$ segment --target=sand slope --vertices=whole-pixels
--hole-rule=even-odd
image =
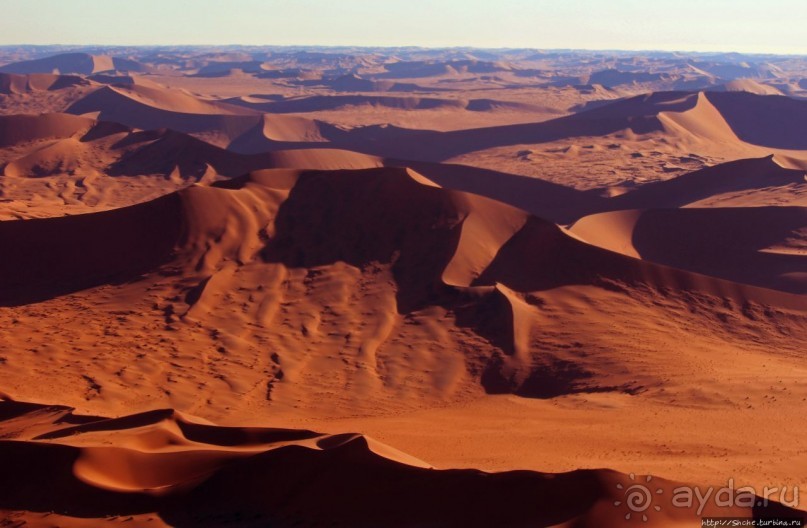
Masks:
[[[392,157],[430,161],[446,160],[462,155],[506,146],[537,145],[587,137],[619,137],[622,141],[644,137],[662,137],[664,143],[675,145],[681,153],[697,150],[707,152],[762,153],[766,147],[784,151],[799,151],[805,148],[796,138],[804,136],[800,132],[804,102],[783,96],[767,96],[744,92],[658,92],[634,97],[606,104],[568,116],[532,124],[523,124],[436,133],[425,132],[391,143],[379,143],[376,151]]]
[[[601,247],[647,260],[745,283],[801,294],[807,293],[807,276],[804,271],[807,267],[807,209],[799,207],[751,207],[737,208],[624,210],[585,217],[572,225],[572,232],[584,239]]]
[[[0,477],[0,526],[87,527],[119,523],[132,526],[701,526],[698,513],[668,503],[679,482],[724,485],[805,489],[807,441],[798,415],[807,400],[807,212],[807,149],[803,143],[806,61],[797,57],[703,54],[440,49],[130,47],[116,60],[100,48],[38,60],[71,47],[0,47],[1,63],[42,73],[0,73]],[[627,519],[626,490],[638,482],[660,486],[655,508]],[[749,506],[702,513],[761,517],[765,512]]]
[[[131,127],[144,129],[167,128],[186,133],[194,134],[214,144],[224,146],[241,153],[254,153],[288,147],[298,144],[327,142],[333,134],[338,137],[341,133],[337,127],[313,120],[289,116],[266,115],[239,105],[203,100],[185,93],[141,84],[126,87],[115,85],[102,87],[71,105],[66,111],[71,114],[88,115],[101,120],[118,122]]]
[[[312,149],[268,152],[254,155],[236,154],[187,135],[169,130],[137,131],[116,123],[100,122],[67,114],[48,114],[39,116],[0,116],[0,170],[5,177],[0,184],[5,199],[0,215],[11,217],[36,217],[55,216],[128,205],[166,194],[194,182],[211,182],[221,178],[238,176],[255,169],[278,167],[318,169],[365,168],[381,166],[383,161],[372,156],[332,149]]]
[[[325,522],[357,526],[493,526],[540,526],[572,524],[583,527],[616,526],[629,510],[612,505],[621,499],[620,485],[631,482],[629,476],[606,470],[578,471],[557,475],[526,472],[486,473],[474,470],[440,470],[367,437],[356,434],[327,435],[306,430],[214,426],[170,410],[159,410],[112,419],[74,414],[69,407],[50,406],[0,401],[0,457],[6,470],[0,477],[0,519],[38,527],[55,522],[69,526],[94,526],[139,523],[157,526],[295,526]],[[661,498],[659,511],[652,511],[647,526],[694,526],[701,523],[693,508],[674,508]],[[772,502],[765,508],[709,506],[703,513],[750,518],[777,513],[793,515],[799,513]],[[670,494],[676,483],[656,479],[653,486]],[[356,496],[368,502],[368,508],[355,509]],[[28,493],[35,486],[41,493]]]
[[[48,114],[40,116],[27,115],[7,116],[0,116],[0,147],[5,147],[29,141],[53,138],[66,138],[89,130],[95,122],[91,119],[63,114]]]
[[[804,334],[804,297],[712,278],[630,258],[582,243],[551,223],[484,197],[443,189],[411,170],[382,168],[359,171],[260,171],[210,187],[194,186],[158,200],[109,212],[52,219],[0,222],[0,244],[16,251],[0,264],[0,303],[10,307],[6,315],[32,325],[37,317],[28,311],[43,305],[69,329],[73,303],[96,303],[124,316],[109,327],[103,314],[72,350],[54,353],[53,362],[71,361],[87,343],[108,342],[94,332],[111,332],[119,344],[136,338],[154,357],[190,349],[209,351],[173,361],[174,366],[125,380],[127,358],[139,351],[112,345],[103,373],[93,374],[91,385],[77,373],[81,360],[70,369],[78,378],[70,403],[93,401],[134,405],[119,389],[128,384],[139,402],[169,401],[183,409],[221,408],[211,402],[234,397],[287,410],[302,402],[314,413],[349,408],[370,412],[457,400],[485,393],[512,393],[541,399],[579,393],[613,392],[635,394],[668,386],[657,372],[681,371],[665,355],[639,361],[622,353],[623,347],[634,347],[623,333],[579,333],[572,348],[567,344],[570,328],[602,323],[598,315],[576,315],[586,305],[596,314],[605,311],[631,329],[639,321],[662,314],[682,325],[674,333],[662,325],[645,329],[647,338],[687,342],[689,348],[702,346],[699,332],[722,336],[724,353],[762,354],[755,339],[725,333],[735,318],[754,317],[758,334],[788,351],[800,340],[785,340],[779,330],[787,327],[790,338]],[[209,397],[208,404],[198,398],[199,384],[208,387],[211,367],[230,388]],[[168,393],[152,393],[147,379],[166,374],[177,382]],[[52,373],[34,373],[16,358],[10,358],[19,381]],[[49,334],[37,332],[36,340],[11,346],[39,350],[35,342]],[[24,397],[31,389],[14,381],[12,394]],[[722,318],[698,322],[701,314],[717,310]],[[20,304],[51,298],[30,308]],[[65,298],[54,296],[94,288]]]

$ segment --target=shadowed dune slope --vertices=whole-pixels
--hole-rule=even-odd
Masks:
[[[666,130],[658,115],[667,112],[673,113],[690,111],[698,104],[698,94],[690,92],[659,92],[618,101],[568,116],[537,123],[510,125],[445,132],[426,132],[402,139],[392,144],[379,144],[379,148],[387,148],[386,156],[428,161],[439,161],[462,154],[490,148],[509,145],[546,143],[572,137],[601,136],[627,130],[637,134],[642,134]]]
[[[57,90],[73,86],[82,86],[91,84],[80,76],[44,74],[26,74],[0,73],[0,94],[10,95],[11,94],[24,94],[32,92]]]
[[[131,127],[144,129],[169,128],[186,133],[219,132],[229,138],[236,137],[252,127],[261,119],[259,115],[245,108],[204,101],[184,93],[139,85],[127,86],[105,86],[93,92],[71,105],[66,111],[75,115],[87,114],[101,120],[118,122]]]
[[[380,168],[357,171],[258,171],[248,178],[225,181],[212,188],[193,187],[151,202],[103,213],[65,218],[0,223],[3,230],[2,244],[18,248],[13,258],[4,260],[3,282],[18,285],[17,291],[41,278],[48,284],[82,284],[102,269],[107,271],[101,276],[118,275],[130,269],[122,264],[128,259],[121,249],[107,250],[107,244],[125,245],[128,237],[135,243],[147,244],[152,229],[158,225],[162,242],[155,241],[153,251],[135,252],[144,258],[136,268],[165,257],[165,249],[179,243],[179,233],[183,233],[184,247],[177,246],[186,265],[214,267],[223,259],[250,260],[259,249],[264,259],[280,261],[291,267],[311,267],[340,260],[359,265],[373,261],[392,262],[398,288],[399,302],[404,313],[437,293],[443,283],[459,286],[504,284],[521,292],[543,290],[566,284],[589,284],[601,277],[632,282],[647,282],[653,286],[704,289],[713,293],[776,299],[776,294],[688,274],[628,258],[581,243],[551,223],[481,196],[443,189],[409,169]],[[241,234],[227,230],[217,236],[215,225],[229,225],[228,216],[238,211],[228,207],[245,189],[256,206],[241,220],[249,231]],[[35,263],[39,247],[60,247],[51,253],[54,262]],[[265,243],[258,238],[265,229],[274,234]],[[57,275],[43,273],[48,267],[58,271]],[[80,244],[77,248],[70,247],[73,240]]]
[[[636,189],[602,203],[610,209],[638,209],[692,207],[707,205],[712,206],[735,202],[747,205],[776,205],[793,196],[794,187],[807,185],[807,179],[804,170],[788,169],[778,163],[772,155],[764,158],[739,160],[725,163],[679,176],[668,180],[648,183]],[[782,189],[781,193],[773,194],[775,189]]]
[[[57,320],[71,320],[75,302],[98,314],[99,324],[88,327],[88,335],[107,343],[106,331],[140,342],[153,358],[189,347],[206,353],[169,361],[172,406],[206,412],[198,389],[210,383],[211,369],[224,384],[208,398],[238,398],[257,406],[285,409],[303,402],[313,413],[335,408],[364,412],[403,408],[490,393],[539,398],[594,392],[638,393],[665,385],[658,372],[679,369],[667,353],[637,362],[624,349],[636,350],[630,336],[637,324],[653,326],[661,313],[677,327],[652,326],[648,332],[661,342],[682,341],[690,348],[708,346],[702,335],[717,335],[726,341],[720,351],[756,350],[757,342],[744,334],[732,335],[725,325],[755,317],[757,331],[782,351],[794,348],[803,334],[807,297],[737,283],[630,257],[587,244],[551,222],[482,196],[445,189],[409,168],[373,168],[335,171],[263,170],[208,186],[194,185],[160,199],[109,212],[50,219],[0,222],[0,248],[14,248],[0,264],[0,304],[15,306],[4,315],[27,312],[22,303],[47,299]],[[105,367],[90,383],[75,370],[86,361],[81,345],[52,355],[78,381],[67,402],[123,400],[142,410],[144,401],[164,401],[149,393],[152,375],[120,377],[118,364],[138,352],[111,344]],[[590,330],[612,312],[627,330],[603,333]],[[15,356],[11,361],[23,376],[48,377],[50,372],[29,374]],[[31,388],[12,379],[13,394],[23,398]],[[130,315],[109,321],[110,312]],[[37,324],[37,320],[22,316],[23,324]]]
[[[760,95],[784,95],[780,90],[773,86],[768,85],[753,79],[737,79],[728,82],[722,85],[710,88],[710,91],[744,92]]]
[[[807,292],[807,207],[750,207],[746,208],[733,208],[625,210],[594,215],[581,219],[572,227],[572,231],[591,243],[625,254],[683,269],[725,278],[729,280],[800,294]]]
[[[182,223],[179,207],[179,196],[172,194],[154,201],[130,207],[88,215],[81,215],[52,219],[36,219],[0,222],[0,245],[13,257],[0,259],[0,304],[29,302],[111,281],[129,280],[166,262],[181,233]]]
[[[762,96],[746,92],[707,92],[705,97],[714,105],[738,137],[748,143],[770,148],[800,150],[807,149],[807,101],[779,95]]]
[[[39,116],[24,115],[0,116],[0,147],[5,147],[28,141],[52,138],[66,138],[88,130],[96,123],[92,119],[64,114],[47,114]]]
[[[806,102],[782,96],[767,96],[744,92],[658,92],[620,100],[567,116],[539,123],[521,124],[443,132],[424,132],[401,138],[394,142],[379,141],[373,152],[392,157],[430,161],[440,161],[464,154],[497,147],[525,144],[541,144],[570,138],[604,136],[617,133],[636,135],[659,133],[670,141],[675,140],[687,144],[708,142],[741,148],[744,144],[759,147],[800,150],[807,148],[800,138],[807,137],[803,132]]]
[[[445,188],[481,195],[548,219],[560,224],[566,224],[594,211],[601,210],[608,202],[597,193],[585,192],[538,179],[464,165],[397,160],[386,160],[387,165],[410,167]]]
[[[528,471],[487,473],[471,469],[441,471],[370,438],[355,434],[326,435],[305,430],[225,427],[204,424],[167,409],[112,419],[75,415],[70,408],[0,401],[0,459],[5,469],[0,475],[0,521],[81,523],[85,526],[138,522],[156,526],[294,526],[324,523],[354,526],[551,526],[569,523],[581,527],[618,526],[628,510],[617,506],[628,476],[607,470],[581,470],[557,475]],[[755,518],[765,515],[798,515],[802,513],[772,502],[763,508],[749,506],[753,496],[741,504],[721,507],[709,504],[702,514]],[[646,526],[694,525],[700,519],[695,507],[672,507],[669,498],[659,499],[664,505],[649,516]],[[671,496],[671,490],[680,484],[657,479],[653,484]],[[362,497],[369,507],[355,508],[355,497]]]

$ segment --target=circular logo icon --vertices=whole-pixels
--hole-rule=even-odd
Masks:
[[[648,510],[660,511],[662,507],[653,504],[654,495],[663,493],[662,488],[656,488],[655,492],[650,490],[652,476],[647,476],[644,483],[638,483],[635,474],[632,473],[629,475],[631,482],[627,487],[620,483],[616,485],[617,489],[623,490],[623,500],[618,500],[614,502],[614,506],[618,507],[625,504],[629,511],[625,515],[625,520],[630,520],[635,513],[637,519],[641,515],[642,522],[647,522],[648,518],[647,514]]]

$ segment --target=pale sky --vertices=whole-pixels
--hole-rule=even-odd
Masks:
[[[0,0],[0,44],[92,44],[127,45],[218,44],[274,45],[448,46],[652,50],[719,51],[807,54],[807,0]]]

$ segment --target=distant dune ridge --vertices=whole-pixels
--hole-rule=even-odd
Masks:
[[[312,98],[254,103],[236,99],[223,102],[206,100],[162,88],[132,85],[103,87],[75,102],[65,111],[146,129],[166,126],[184,132],[198,135],[237,152],[252,153],[281,148],[298,148],[310,143],[333,143],[335,147],[402,159],[441,161],[463,154],[508,145],[550,143],[574,138],[628,133],[634,135],[660,134],[682,144],[710,144],[712,150],[730,148],[761,154],[761,148],[773,148],[785,151],[805,149],[798,139],[806,103],[782,96],[762,96],[745,92],[663,92],[616,102],[569,116],[539,123],[438,133],[427,131],[402,132],[394,128],[367,127],[350,130],[313,119],[261,114],[265,111],[304,112],[343,105],[377,105],[411,109],[465,106],[468,110],[483,111],[495,108],[528,108],[523,105],[480,99],[465,102],[433,99],[344,97]]]
[[[398,48],[390,49],[278,47],[46,47],[0,46],[0,468],[0,526],[429,526],[700,527],[703,515],[754,518],[805,515],[787,491],[804,485],[805,426],[795,418],[807,399],[807,128],[807,60],[769,55]],[[675,489],[713,490],[726,485],[779,488],[770,504],[671,504]],[[647,503],[637,509],[630,492],[645,488]]]
[[[71,74],[82,74],[87,75],[96,73],[116,70],[123,71],[144,71],[144,66],[136,61],[123,58],[81,53],[69,53],[60,55],[10,64],[0,67],[0,71],[9,73],[26,74],[40,73]]]
[[[804,150],[799,138],[803,136],[799,131],[804,122],[800,117],[807,107],[807,102],[780,96],[761,96],[745,92],[664,92],[640,96],[604,105],[569,116],[534,124],[523,124],[436,134],[423,133],[389,147],[385,155],[434,161],[444,160],[460,154],[507,145],[538,144],[591,136],[604,136],[626,131],[635,135],[661,133],[681,141],[711,142],[717,144],[751,145],[786,150]]]
[[[274,160],[293,159],[288,166],[303,168],[360,168],[378,166],[381,160],[368,155],[330,149],[308,149],[296,151],[275,151],[252,155],[243,155],[224,150],[187,135],[163,128],[158,130],[140,131],[119,124],[66,114],[0,116],[0,147],[30,146],[32,150],[8,161],[4,167],[5,175],[19,177],[40,176],[73,170],[63,164],[66,158],[79,159],[82,150],[92,150],[100,168],[105,166],[110,175],[167,174],[177,166],[184,172],[210,164],[220,175],[237,176],[254,169],[288,165]],[[294,128],[283,128],[282,124],[274,129],[267,125],[267,134],[281,140],[284,134],[295,134]]]

